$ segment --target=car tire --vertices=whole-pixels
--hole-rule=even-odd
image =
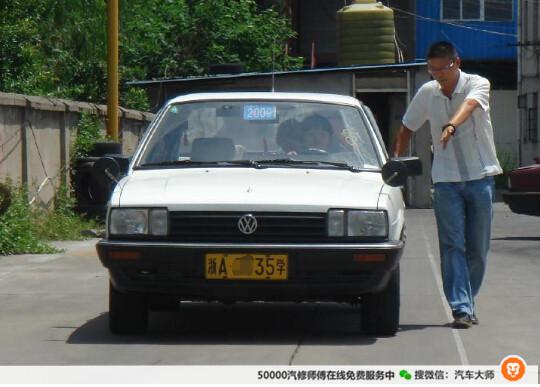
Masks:
[[[400,274],[398,266],[392,273],[387,286],[380,293],[368,294],[362,297],[361,304],[361,321],[363,332],[373,335],[378,335],[391,336],[395,335],[399,327],[400,290]]]
[[[147,326],[148,314],[145,295],[134,293],[122,293],[115,289],[113,285],[109,283],[109,325],[110,331],[114,334],[141,334],[146,332]]]

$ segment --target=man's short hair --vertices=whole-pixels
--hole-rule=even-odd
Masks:
[[[427,59],[441,58],[456,59],[458,56],[456,49],[452,43],[445,41],[439,41],[432,44],[429,48],[427,54]]]

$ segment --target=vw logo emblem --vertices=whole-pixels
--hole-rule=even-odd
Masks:
[[[244,234],[248,235],[253,234],[256,230],[258,225],[257,222],[256,218],[251,214],[246,214],[241,217],[238,222],[238,229]]]

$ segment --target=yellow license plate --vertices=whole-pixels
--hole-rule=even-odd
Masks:
[[[287,254],[232,254],[210,253],[205,255],[205,279],[212,279],[243,280],[286,280],[288,277],[288,258]]]

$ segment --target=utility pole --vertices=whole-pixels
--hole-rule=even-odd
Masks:
[[[107,84],[108,88],[107,101],[107,133],[116,143],[119,139],[118,130],[119,125],[118,110],[118,64],[119,60],[118,49],[118,23],[119,17],[118,4],[118,0],[107,0],[107,25],[108,47],[107,53],[108,69],[108,80]]]

